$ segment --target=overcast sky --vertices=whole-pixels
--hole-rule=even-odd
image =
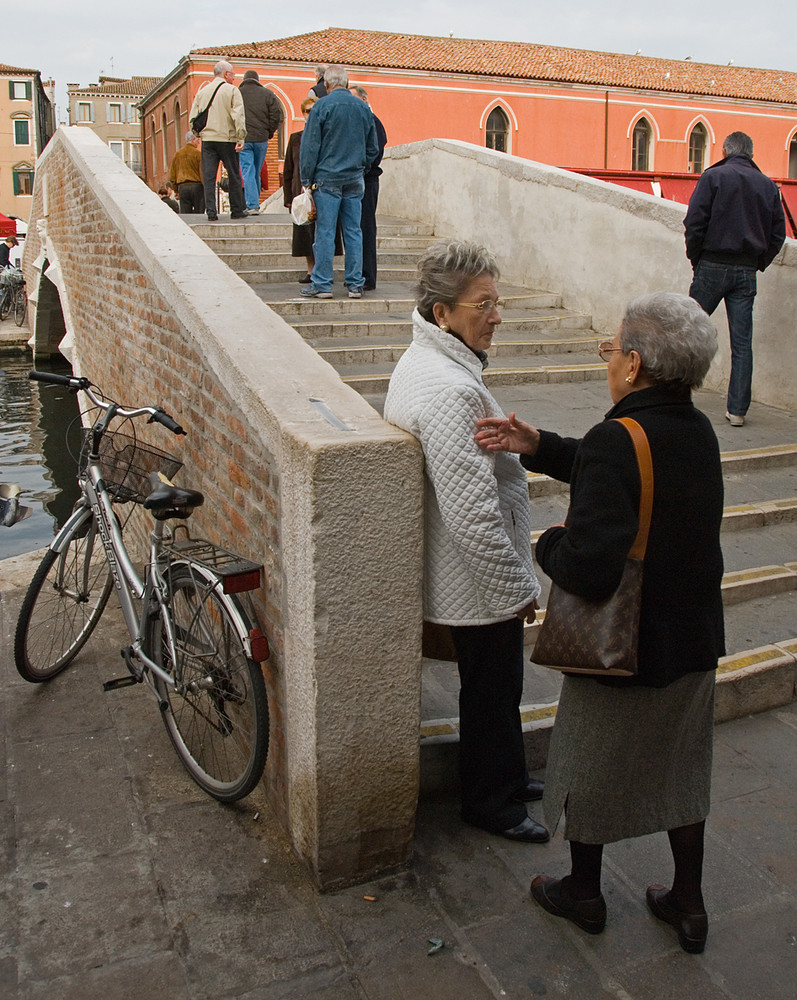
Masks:
[[[280,38],[332,26],[433,35],[535,42],[561,46],[679,58],[690,56],[696,61],[797,71],[797,8],[778,0],[667,0],[654,8],[637,0],[558,0],[408,0],[376,10],[372,4],[334,3],[324,0],[305,0],[297,5],[267,4],[260,0],[192,0],[184,9],[158,0],[132,0],[131,4],[90,0],[37,0],[36,25],[7,6],[0,38],[0,62],[40,70],[43,78],[55,77],[60,120],[65,118],[66,83],[95,83],[100,74],[128,77],[166,75],[191,48]]]

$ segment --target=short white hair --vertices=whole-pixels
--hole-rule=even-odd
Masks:
[[[329,66],[324,72],[324,80],[328,90],[334,87],[348,87],[348,74],[346,68],[339,65]]]
[[[220,60],[214,67],[214,76],[222,76],[229,72],[233,72],[233,66],[228,62],[224,60]]]

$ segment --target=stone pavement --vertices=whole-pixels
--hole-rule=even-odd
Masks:
[[[547,846],[515,845],[461,824],[453,790],[420,801],[413,864],[401,872],[331,895],[318,895],[259,791],[235,807],[222,807],[195,788],[172,751],[154,703],[140,687],[104,695],[100,683],[119,673],[120,620],[110,613],[74,667],[46,686],[28,686],[13,670],[11,642],[18,606],[36,560],[30,555],[0,564],[2,661],[2,746],[7,760],[1,789],[0,996],[5,1000],[381,1000],[474,1000],[564,997],[574,1000],[790,1000],[797,996],[797,785],[797,704],[717,726],[712,812],[708,824],[705,892],[711,923],[708,945],[702,957],[683,954],[672,930],[650,917],[643,902],[645,885],[671,877],[666,837],[658,835],[607,847],[604,884],[610,918],[604,935],[592,938],[530,903],[527,886],[533,873],[564,873],[568,852],[559,832]],[[430,939],[444,942],[432,956]]]

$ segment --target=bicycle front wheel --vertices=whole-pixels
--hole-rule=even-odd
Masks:
[[[93,516],[87,510],[85,519],[77,525],[60,553],[48,549],[34,576],[22,605],[15,632],[15,664],[21,676],[32,683],[47,681],[67,667],[85,644],[103,613],[112,589],[112,579]]]
[[[268,751],[269,725],[267,697],[261,667],[246,655],[234,618],[243,619],[248,633],[248,623],[239,605],[232,598],[217,593],[216,580],[208,580],[185,564],[170,570],[168,606],[161,611],[170,615],[174,636],[174,654],[160,615],[151,620],[145,644],[149,656],[173,677],[174,686],[156,678],[156,690],[167,707],[162,714],[169,737],[189,774],[204,791],[222,802],[233,802],[251,793],[262,775]]]
[[[10,287],[5,287],[0,294],[0,321],[5,320],[11,311],[12,303],[12,293]]]
[[[16,293],[14,304],[14,313],[15,323],[19,328],[23,323],[26,316],[28,301],[26,292],[24,288],[19,288]]]

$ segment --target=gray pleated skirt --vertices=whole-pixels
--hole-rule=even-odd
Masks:
[[[712,758],[715,672],[688,674],[665,688],[621,688],[608,686],[590,677],[564,677],[549,750],[543,806],[547,825],[553,833],[565,809],[564,838],[590,844],[602,844],[701,822],[709,813]]]

